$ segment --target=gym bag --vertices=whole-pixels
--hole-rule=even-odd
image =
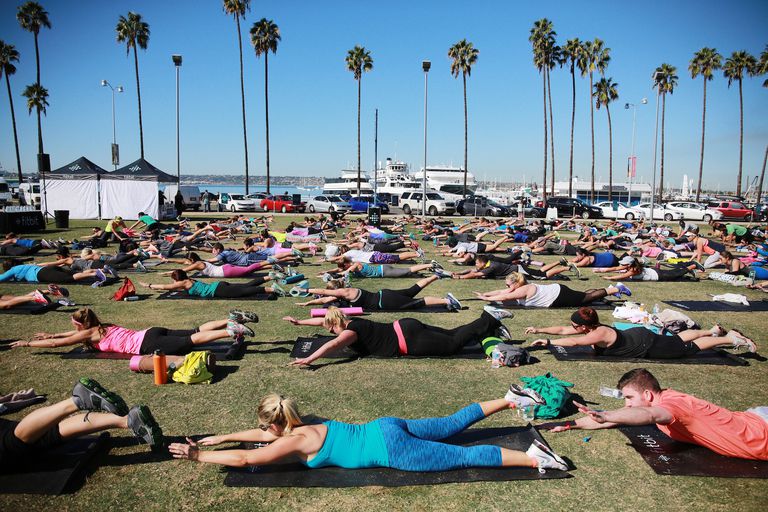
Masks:
[[[214,375],[208,369],[205,362],[206,361],[207,351],[193,351],[186,356],[184,361],[180,367],[173,373],[172,378],[173,381],[186,384],[192,384],[203,383],[210,384]]]

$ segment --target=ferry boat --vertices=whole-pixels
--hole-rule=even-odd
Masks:
[[[358,170],[343,169],[339,178],[325,178],[322,193],[325,195],[347,195],[358,196]],[[359,182],[360,195],[373,195],[373,188],[370,182],[370,178],[366,172],[361,171]]]
[[[406,163],[387,158],[383,169],[377,169],[374,174],[374,179],[371,181],[377,194],[384,195],[392,198],[399,197],[403,193],[409,191],[413,191],[422,187],[422,183],[409,174],[408,167]]]
[[[464,194],[464,168],[442,165],[440,166],[426,166],[426,172],[427,184],[428,188],[435,190],[447,199],[454,200],[461,199]],[[467,195],[473,194],[478,186],[473,173],[467,173]],[[424,175],[424,167],[412,175],[418,183],[421,183]]]

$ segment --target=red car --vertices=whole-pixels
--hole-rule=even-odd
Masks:
[[[721,212],[722,212],[724,218],[740,219],[747,222],[753,219],[754,212],[750,209],[746,207],[743,203],[734,201],[721,201],[711,207]]]
[[[306,208],[306,202],[301,202],[298,204],[294,204],[292,196],[288,195],[271,195],[261,200],[260,207],[266,211],[287,213],[288,212],[305,212]]]

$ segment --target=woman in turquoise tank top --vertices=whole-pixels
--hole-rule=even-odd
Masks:
[[[185,291],[190,295],[205,298],[241,298],[274,293],[274,288],[261,286],[272,278],[266,277],[257,277],[246,283],[238,284],[222,281],[204,282],[189,278],[185,271],[178,269],[171,272],[172,284],[153,284],[142,282],[138,284],[150,289],[168,291]]]
[[[297,459],[310,468],[336,466],[351,469],[375,467],[387,467],[408,471],[442,471],[467,467],[481,467],[514,466],[567,470],[568,466],[562,459],[543,444],[536,441],[524,452],[489,445],[459,446],[438,442],[464,430],[487,416],[513,407],[513,397],[472,404],[446,417],[415,419],[384,417],[365,424],[350,424],[334,421],[327,421],[320,424],[304,424],[294,401],[276,394],[269,394],[261,400],[258,410],[259,428],[225,435],[205,437],[196,443],[187,437],[187,443],[172,443],[168,450],[177,458],[240,467],[265,465]],[[266,447],[255,449],[201,450],[199,446],[213,446],[230,442],[250,442],[269,443]]]

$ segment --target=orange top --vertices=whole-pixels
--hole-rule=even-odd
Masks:
[[[745,412],[734,412],[695,397],[669,389],[662,391],[650,405],[665,408],[673,417],[673,422],[667,425],[656,425],[659,429],[673,439],[706,447],[717,453],[727,456],[749,459],[768,460],[768,422],[756,414]]]

